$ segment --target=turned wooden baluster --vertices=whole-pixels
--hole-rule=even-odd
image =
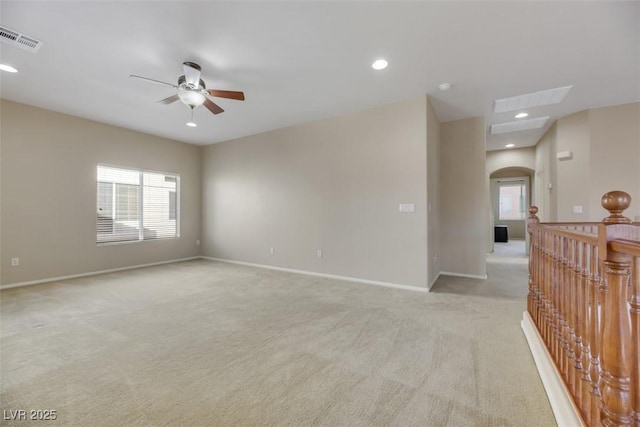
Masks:
[[[582,307],[580,295],[580,243],[576,240],[571,240],[571,256],[569,263],[571,270],[571,320],[569,332],[571,333],[572,341],[571,340],[573,357],[571,360],[571,365],[573,380],[573,394],[577,402],[580,402],[580,396],[581,392],[580,385],[580,376],[582,369],[582,361],[579,359],[582,351],[582,340],[580,324],[580,310]]]
[[[529,209],[530,216],[527,221],[527,226],[530,240],[529,271],[529,292],[527,300],[527,304],[528,310],[532,317],[536,321],[538,328],[539,326],[536,317],[536,308],[538,291],[537,290],[537,276],[536,272],[537,264],[537,250],[535,242],[536,236],[533,229],[540,221],[536,215],[538,208],[532,205]]]
[[[551,264],[549,244],[549,233],[543,230],[541,231],[542,239],[542,246],[544,258],[543,265],[543,272],[542,293],[541,306],[543,329],[543,336],[546,344],[553,354],[552,339],[552,315],[550,311],[551,306],[550,301]]]
[[[535,275],[536,297],[534,311],[535,315],[534,319],[542,335],[542,333],[544,326],[542,319],[542,306],[544,271],[543,264],[544,266],[544,257],[541,245],[541,233],[540,229],[536,229],[534,233],[534,243],[536,262],[534,266],[535,268]]]
[[[529,234],[529,293],[527,296],[527,308],[534,319],[536,318],[535,312],[536,292],[536,275],[534,271],[535,270],[536,262],[535,235],[534,237],[533,227],[539,223],[540,221],[536,215],[538,208],[532,205],[529,209],[529,217],[527,220],[527,231]]]
[[[630,392],[632,412],[632,417],[636,426],[640,426],[640,258],[634,258],[634,265],[631,285],[630,308],[631,323],[632,341],[632,351],[631,388]]]
[[[602,311],[602,302],[607,289],[603,286],[602,269],[602,264],[599,258],[599,250],[595,246],[592,257],[594,270],[593,276],[590,279],[590,288],[592,292],[591,299],[590,315],[592,323],[590,332],[591,352],[590,368],[589,369],[592,387],[591,394],[591,425],[600,425],[601,413],[600,409],[601,405],[600,379],[601,369],[600,360],[603,328],[601,315]]]
[[[547,288],[546,290],[548,275],[548,255],[546,237],[546,233],[544,229],[538,229],[538,236],[540,267],[539,265],[540,271],[538,285],[539,296],[538,305],[538,315],[539,329],[544,341],[549,349],[547,313],[546,311],[547,295]]]
[[[564,347],[563,333],[564,331],[562,313],[563,305],[560,290],[560,284],[562,280],[563,273],[562,266],[562,239],[558,236],[553,236],[553,247],[552,251],[553,257],[553,271],[551,287],[553,296],[552,301],[553,323],[556,351],[557,356],[556,360],[563,376],[566,372],[564,361],[565,348]]]
[[[559,318],[558,311],[557,288],[556,284],[558,283],[558,267],[557,236],[556,236],[548,232],[550,244],[549,261],[551,270],[549,280],[549,315],[551,323],[551,337],[553,349],[553,354],[555,361],[558,365],[558,368],[562,371],[561,355],[560,336],[558,326]]]
[[[583,319],[582,311],[584,307],[583,294],[581,279],[581,271],[582,267],[581,262],[581,253],[583,249],[583,243],[575,241],[574,246],[573,260],[574,266],[573,270],[574,292],[574,314],[573,318],[574,328],[574,373],[575,389],[574,396],[579,405],[582,405],[582,341],[583,329],[582,325]]]
[[[569,238],[565,238],[566,242],[566,275],[567,280],[563,285],[565,288],[566,298],[565,296],[567,314],[566,321],[568,353],[567,358],[567,374],[569,389],[575,398],[576,387],[575,374],[575,326],[574,319],[576,307],[575,279],[574,270],[574,262],[575,240]]]
[[[562,362],[562,370],[566,383],[569,385],[569,389],[572,390],[571,374],[571,343],[569,323],[571,302],[570,299],[571,294],[570,277],[568,265],[568,255],[569,247],[567,238],[561,236],[561,256],[560,263],[561,273],[557,285],[560,298],[561,330],[563,355]]]
[[[590,406],[591,400],[590,398],[591,384],[589,372],[590,354],[590,328],[591,324],[590,315],[590,276],[592,267],[590,264],[590,257],[592,250],[592,246],[584,243],[582,247],[581,258],[580,286],[581,294],[581,322],[580,320],[581,329],[580,333],[581,339],[581,394],[580,399],[583,417],[589,424],[590,420]]]
[[[602,399],[601,416],[602,424],[607,427],[632,425],[632,414],[630,394],[631,358],[632,354],[631,343],[631,319],[627,299],[631,256],[608,250],[608,242],[614,239],[628,237],[633,228],[627,225],[632,222],[621,214],[630,205],[630,196],[625,192],[615,191],[604,194],[601,205],[612,214],[603,220],[598,233],[600,257],[605,266],[605,277],[604,286],[607,288],[602,310],[603,334],[601,360],[602,365],[601,380],[601,391]]]

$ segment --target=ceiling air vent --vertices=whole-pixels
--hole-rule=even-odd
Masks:
[[[34,53],[38,52],[38,51],[43,44],[44,43],[32,37],[27,36],[18,32],[2,26],[0,26],[0,39],[4,42],[24,49]]]

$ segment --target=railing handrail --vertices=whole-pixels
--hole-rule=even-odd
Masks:
[[[548,233],[558,236],[561,236],[574,239],[581,242],[591,244],[598,244],[598,239],[597,234],[594,234],[581,231],[564,229],[555,227],[553,225],[546,223],[538,223],[529,225],[534,229],[537,228],[545,228]]]
[[[640,241],[624,239],[615,239],[608,242],[608,244],[612,251],[627,254],[634,257],[640,257]]]
[[[542,224],[550,226],[596,226],[602,223],[600,222],[540,222],[540,224]]]

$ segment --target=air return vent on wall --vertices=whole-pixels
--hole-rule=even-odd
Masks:
[[[24,49],[34,53],[38,52],[38,51],[43,44],[44,43],[32,37],[27,36],[23,34],[0,25],[0,39],[4,42]]]

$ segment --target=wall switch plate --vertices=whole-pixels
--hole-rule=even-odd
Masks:
[[[579,214],[583,213],[583,206],[577,205],[575,206],[573,206],[573,213]]]
[[[270,247],[269,252],[271,253],[269,254],[274,254],[275,252],[275,251],[274,247]]]
[[[196,245],[200,246],[198,245],[200,245],[200,240],[196,240]]]
[[[318,258],[322,258],[323,254],[323,252],[320,248],[318,251],[317,249],[317,256]]]
[[[19,266],[19,258],[12,258],[11,261],[11,266],[16,267],[14,266]]]
[[[400,204],[399,205],[399,212],[406,212],[404,213],[411,212],[415,212],[415,204],[413,203],[402,203]]]

